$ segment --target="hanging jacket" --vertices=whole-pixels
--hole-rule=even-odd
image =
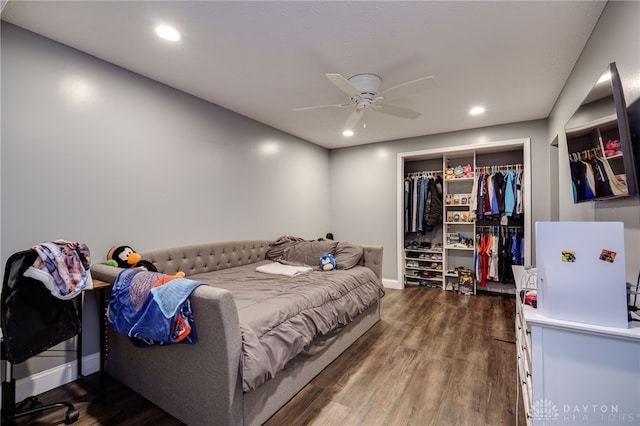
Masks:
[[[443,218],[442,189],[441,177],[439,176],[435,179],[430,179],[428,189],[427,202],[428,204],[426,209],[424,218],[427,231],[431,231],[435,225],[442,223]]]

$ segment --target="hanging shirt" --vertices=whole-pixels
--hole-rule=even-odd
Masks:
[[[477,204],[473,206],[475,207],[477,217],[480,219],[484,218],[484,202],[486,191],[485,176],[486,175],[482,174],[477,177],[478,182],[477,187],[477,195],[476,200]]]
[[[613,195],[624,195],[628,194],[628,187],[626,182],[622,178],[620,179],[615,175],[607,159],[602,160],[602,161],[606,174],[608,181],[610,182]]]
[[[491,205],[491,201],[494,195],[493,181],[490,174],[487,174],[485,179],[486,189],[485,197],[484,210],[485,215],[491,215],[492,213]]]
[[[427,193],[427,185],[428,179],[424,178],[420,178],[419,181],[418,198],[417,228],[418,232],[423,233],[424,231],[424,221],[425,205]]]
[[[502,173],[498,171],[498,172],[494,173],[491,179],[493,183],[492,188],[493,186],[493,194],[491,204],[491,212],[493,215],[497,215],[500,213],[499,206],[499,200],[503,198],[503,177]]]
[[[592,200],[595,196],[595,178],[592,165],[589,163],[585,163],[585,200]]]
[[[516,180],[515,172],[509,172],[507,178],[507,182],[505,194],[505,215],[509,217],[513,216],[516,204],[516,185],[515,178]]]
[[[411,232],[416,232],[417,230],[417,207],[418,199],[417,195],[418,189],[418,185],[416,181],[414,179],[413,183],[412,194],[412,213]]]
[[[490,257],[489,261],[490,261],[488,274],[488,278],[492,280],[499,280],[498,271],[499,248],[498,241],[499,239],[497,235],[491,235]]]
[[[410,196],[409,198],[410,190],[410,183],[409,179],[405,179],[404,184],[404,233],[409,232],[409,227],[410,219],[409,221],[410,213],[409,205]]]

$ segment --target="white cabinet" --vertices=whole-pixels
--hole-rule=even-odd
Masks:
[[[640,323],[632,323],[630,328],[605,327],[574,322],[550,319],[540,314],[533,307],[523,304],[519,293],[517,297],[516,337],[518,373],[522,398],[528,425],[619,425],[640,424]]]

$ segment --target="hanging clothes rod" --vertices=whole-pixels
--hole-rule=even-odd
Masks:
[[[588,149],[571,153],[569,155],[570,160],[575,162],[578,161],[587,160],[593,158],[603,158],[600,147],[595,147]]]
[[[476,226],[477,232],[485,234],[490,233],[496,235],[506,230],[510,234],[520,233],[523,231],[523,227],[518,225],[480,225]]]
[[[520,172],[524,170],[524,165],[521,163],[517,164],[498,165],[484,166],[476,166],[476,172],[482,174],[492,174],[498,172],[498,171],[503,172],[509,172],[511,171]]]
[[[428,171],[424,171],[410,172],[405,173],[405,177],[436,177],[442,174],[442,170],[432,170]]]

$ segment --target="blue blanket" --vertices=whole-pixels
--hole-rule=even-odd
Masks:
[[[107,320],[116,332],[128,336],[134,345],[142,347],[180,343],[192,344],[196,342],[195,325],[188,298],[194,289],[203,283],[184,278],[175,278],[159,273],[136,269],[125,269],[119,275],[114,283],[107,311]]]

